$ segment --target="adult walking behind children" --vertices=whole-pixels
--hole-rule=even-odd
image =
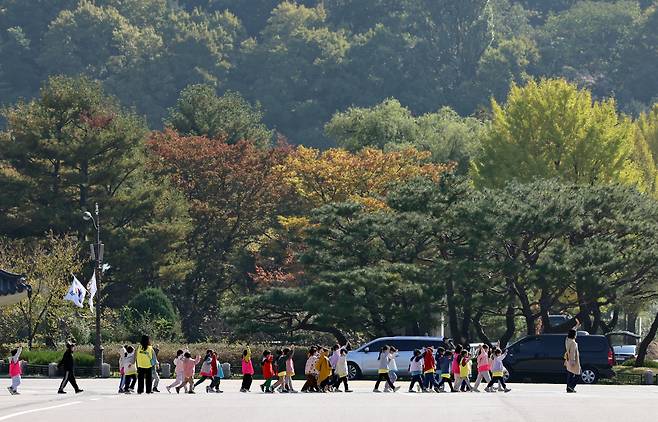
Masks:
[[[58,390],[58,394],[66,394],[65,388],[69,382],[73,388],[76,394],[84,391],[79,388],[75,378],[74,371],[75,367],[74,362],[73,355],[75,347],[75,343],[71,342],[67,342],[66,346],[66,350],[58,366],[64,372],[64,376],[62,381]]]
[[[576,320],[577,324],[574,329],[569,330],[567,337],[565,340],[565,365],[567,372],[567,382],[566,389],[567,393],[576,393],[575,389],[579,378],[581,374],[581,369],[579,351],[578,345],[576,341],[577,331],[580,324],[578,320]]]

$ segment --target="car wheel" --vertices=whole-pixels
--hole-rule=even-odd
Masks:
[[[352,362],[348,362],[348,378],[351,380],[356,380],[361,378],[362,374],[360,369],[356,363]]]
[[[597,372],[595,369],[591,368],[584,368],[582,371],[581,375],[581,379],[584,384],[593,384],[597,382],[599,377]]]

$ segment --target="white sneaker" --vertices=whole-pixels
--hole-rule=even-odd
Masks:
[[[374,391],[372,392],[377,393],[381,393],[381,391],[376,388],[372,390]]]

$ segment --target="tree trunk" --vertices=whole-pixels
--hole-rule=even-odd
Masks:
[[[459,338],[461,344],[468,344],[470,341],[470,325],[472,320],[471,313],[472,315],[471,302],[472,295],[463,295],[464,301],[462,321],[461,334]]]
[[[656,334],[658,330],[658,313],[657,313],[649,330],[647,334],[640,344],[635,364],[635,367],[640,367],[644,366],[646,356],[648,348],[650,344],[655,338]]]
[[[492,345],[490,340],[485,331],[484,332],[484,328],[481,323],[481,319],[483,316],[482,312],[478,312],[472,321],[477,333],[480,340],[482,342],[490,346]]]
[[[505,317],[506,329],[500,340],[500,348],[502,349],[506,348],[507,345],[514,335],[516,330],[515,321],[515,310],[513,304],[513,297],[509,297],[510,302],[508,305]]]
[[[638,316],[636,312],[630,312],[626,314],[626,325],[625,329],[628,331],[635,333],[636,331],[637,320]]]
[[[454,288],[452,280],[446,280],[446,297],[448,312],[448,323],[450,330],[450,335],[454,340],[461,337],[455,303],[453,298],[454,294]]]
[[[308,330],[326,333],[332,334],[340,345],[345,345],[349,342],[346,337],[342,331],[335,327],[315,325],[317,324],[305,324],[300,326],[299,329]]]

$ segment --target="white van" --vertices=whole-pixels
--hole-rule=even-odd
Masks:
[[[440,347],[447,348],[443,337],[409,336],[397,336],[395,337],[384,337],[376,339],[352,351],[349,351],[347,356],[349,373],[349,379],[359,379],[365,376],[373,376],[377,375],[378,369],[378,358],[380,349],[386,345],[395,347],[398,351],[396,361],[399,376],[409,376],[409,363],[415,349],[421,350],[425,347],[430,346],[436,350]]]

